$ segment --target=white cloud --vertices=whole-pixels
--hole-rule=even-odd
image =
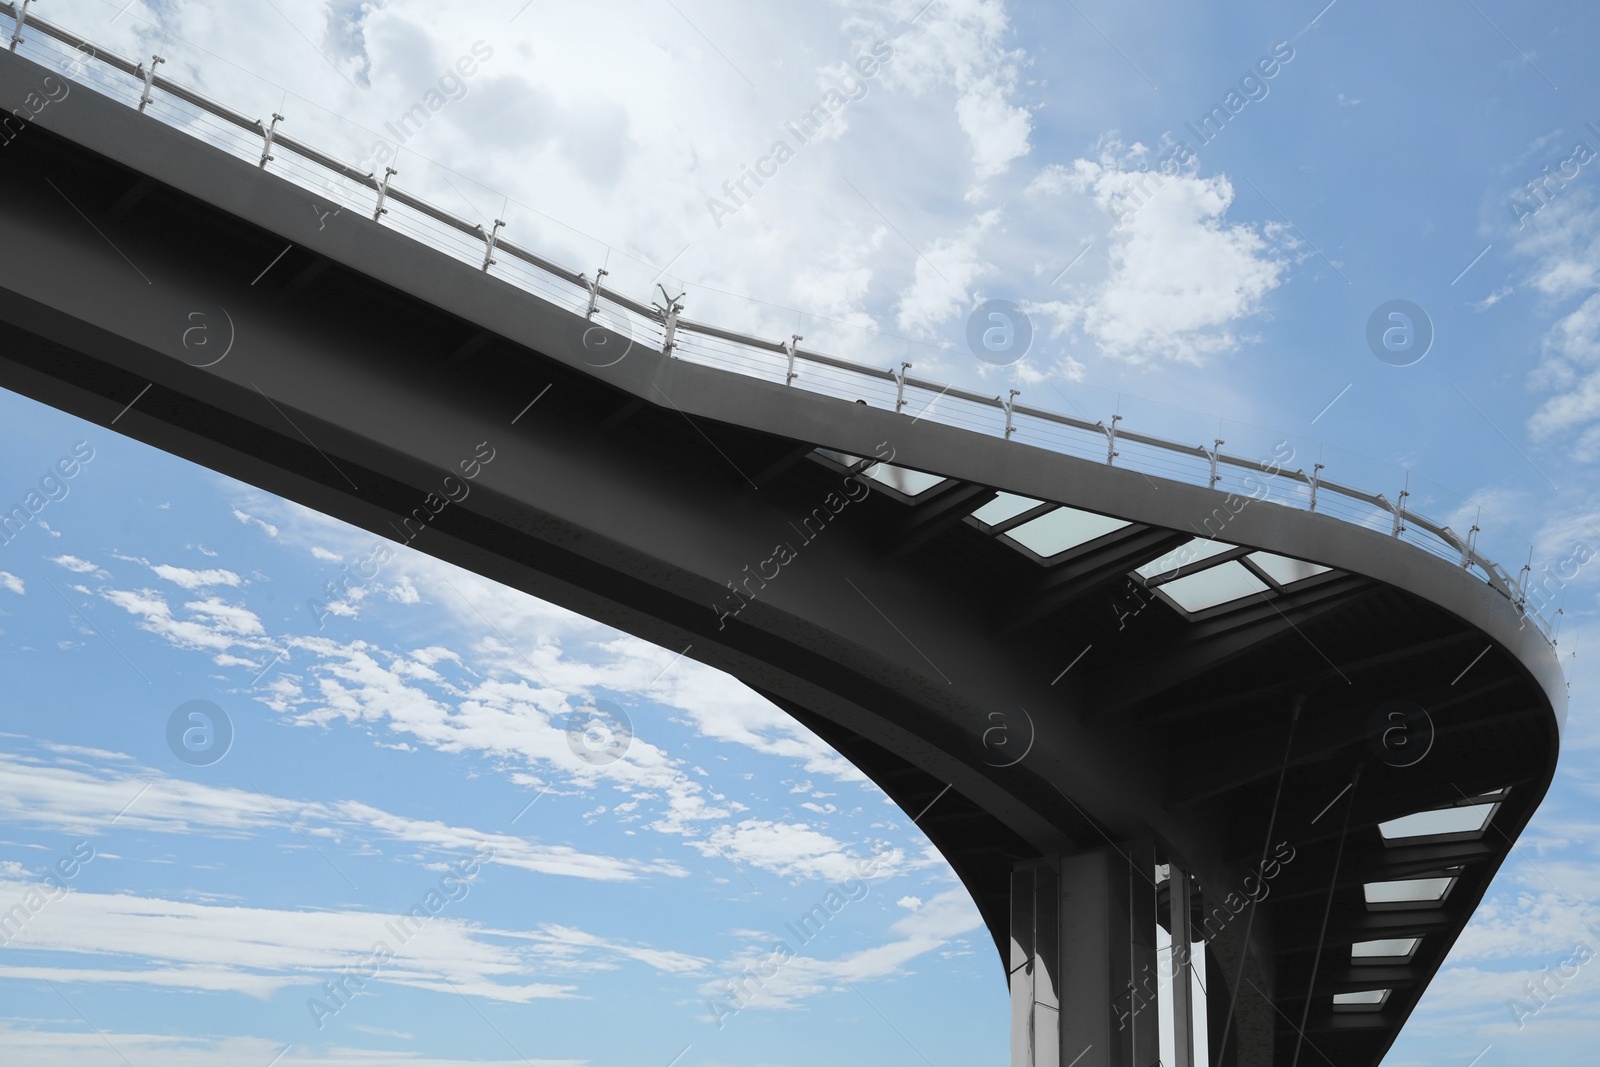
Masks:
[[[979,215],[955,237],[935,240],[919,257],[914,266],[914,283],[901,295],[896,319],[898,328],[915,336],[933,338],[937,326],[954,319],[969,310],[970,295],[978,278],[996,272],[996,267],[980,258],[978,246],[999,221],[1001,214],[997,208]]]
[[[891,86],[905,86],[918,95],[953,91],[956,123],[967,141],[972,172],[979,186],[1005,172],[1014,161],[1030,152],[1031,118],[1027,109],[1014,101],[1020,74],[1026,63],[1025,53],[1004,47],[1012,31],[1003,0],[954,0],[933,5],[917,21],[916,28],[895,38],[895,56],[883,79]],[[914,16],[923,6],[923,0],[906,0],[895,7],[901,17]]]
[[[719,1001],[729,1008],[738,1007],[742,998],[746,1007],[781,1009],[799,1008],[804,1000],[827,993],[849,991],[849,983],[903,974],[912,960],[940,948],[962,934],[982,927],[982,919],[965,890],[957,888],[938,894],[921,907],[892,924],[891,930],[898,938],[830,960],[805,954],[805,945],[787,940],[794,935],[786,928],[780,935],[793,955],[763,982],[753,983],[748,979],[730,987],[730,979],[772,968],[773,934],[758,938],[750,948],[722,968],[729,977],[704,983],[699,992],[709,1001]],[[743,998],[730,989],[744,989]]]
[[[257,518],[239,509],[235,508],[232,513],[237,520],[243,524],[256,526],[263,530],[269,537],[277,538],[279,533],[278,527]]]
[[[93,563],[69,554],[63,554],[52,559],[51,561],[74,573],[85,574],[90,574],[100,578],[108,577],[108,573]]]
[[[1574,444],[1574,455],[1581,460],[1591,460],[1600,454],[1600,427],[1593,425],[1600,414],[1600,291],[1596,291],[1558,321],[1544,337],[1544,357],[1532,378],[1534,385],[1560,390],[1558,394],[1545,401],[1530,419],[1529,430],[1535,441],[1545,441],[1560,433],[1580,430]]]
[[[98,762],[113,761],[125,761],[131,759],[127,754],[86,746],[41,742],[40,747],[47,751],[60,755],[81,757]]]
[[[266,997],[296,986],[315,996],[321,983],[370,959],[376,941],[386,944],[394,958],[379,966],[375,982],[522,1004],[541,999],[566,999],[577,995],[572,984],[529,980],[551,970],[572,973],[610,969],[617,958],[631,960],[668,974],[699,971],[704,961],[684,954],[612,942],[572,928],[551,926],[530,930],[496,929],[451,916],[452,902],[439,892],[437,878],[418,878],[416,904],[427,913],[426,894],[436,892],[436,913],[420,917],[397,913],[346,910],[301,911],[182,902],[123,893],[68,892],[44,903],[11,938],[15,948],[58,954],[50,965],[0,965],[0,978],[142,985]],[[33,883],[0,881],[0,900],[24,900]],[[458,903],[464,883],[454,884]],[[89,966],[103,961],[116,967]]]
[[[1559,437],[1568,439],[1571,457],[1586,463],[1600,457],[1600,205],[1586,188],[1566,192],[1523,223],[1514,247],[1517,255],[1530,264],[1525,284],[1543,297],[1547,307],[1561,310],[1540,342],[1541,359],[1528,380],[1532,388],[1553,393],[1527,421],[1528,432],[1536,442],[1547,443]]]
[[[403,577],[398,581],[389,586],[386,591],[388,599],[395,602],[405,604],[418,604],[421,600],[420,594],[409,578]]]
[[[20,596],[25,594],[25,584],[21,578],[7,571],[0,571],[0,587]]]
[[[241,579],[236,573],[223,569],[194,570],[175,566],[162,564],[149,567],[157,576],[191,591],[211,586],[221,585],[235,587],[241,584]]]
[[[46,827],[70,834],[88,835],[100,832],[120,809],[128,809],[117,818],[121,827],[187,836],[200,831],[221,835],[281,833],[286,817],[308,827],[313,837],[355,845],[377,837],[438,850],[441,855],[458,855],[480,846],[494,850],[492,865],[598,881],[631,881],[652,875],[681,876],[687,873],[671,862],[629,860],[582,852],[572,847],[536,843],[517,836],[402,815],[355,800],[311,801],[167,778],[150,771],[81,769],[41,766],[0,753],[0,817],[13,824]],[[299,847],[302,839],[291,836],[287,847]]]
[[[1069,189],[1090,196],[1110,223],[1103,237],[1109,247],[1109,271],[1103,280],[1083,285],[1057,309],[1065,325],[1078,325],[1108,357],[1133,363],[1164,359],[1198,364],[1236,349],[1243,343],[1235,324],[1261,313],[1265,296],[1280,285],[1287,266],[1264,234],[1251,225],[1225,221],[1235,193],[1226,176],[1203,177],[1181,170],[1171,175],[1139,168],[1147,163],[1148,149],[1110,139],[1103,143],[1097,160],[1077,159],[1071,167],[1048,173],[1032,190],[1046,195]]]
[[[691,845],[707,856],[725,855],[737,865],[742,862],[784,877],[808,878],[839,882],[853,878],[866,857],[845,847],[841,842],[804,824],[762,819],[746,819],[735,825],[717,827],[705,841],[691,840]],[[876,877],[887,877],[898,868],[903,857],[897,850],[879,856]]]
[[[219,630],[235,634],[248,635],[263,635],[265,631],[258,616],[245,608],[228,604],[214,597],[206,600],[189,602],[184,605],[184,609],[209,618]]]
[[[138,590],[109,590],[101,594],[106,600],[141,619],[140,628],[163,638],[178,647],[193,650],[225,651],[240,643],[237,637],[218,625],[215,617],[205,614],[199,619],[180,619],[175,617],[166,601],[152,589]],[[251,647],[266,648],[265,641],[253,642]]]
[[[167,1067],[261,1067],[283,1052],[283,1042],[253,1037],[216,1038],[133,1032],[114,1029],[78,1032],[54,1029],[31,1029],[11,1023],[0,1023],[0,1045],[14,1056],[16,1062],[36,1067],[128,1067],[125,1055],[140,1063],[159,1063]],[[408,1052],[336,1046],[322,1049],[296,1047],[292,1063],[306,1067],[374,1067],[377,1063],[399,1067],[589,1067],[586,1059],[509,1059],[505,1060],[436,1058]]]

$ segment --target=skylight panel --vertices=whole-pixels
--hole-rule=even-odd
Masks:
[[[1286,586],[1313,576],[1329,572],[1331,568],[1271,553],[1257,551],[1247,558],[1281,586]]]
[[[1129,522],[1067,507],[1061,507],[1007,531],[1007,535],[1043,557],[1049,557],[1093,540],[1113,531],[1127,527]]]
[[[1363,887],[1367,903],[1398,903],[1435,902],[1443,899],[1453,881],[1454,877],[1424,878],[1365,883]]]
[[[1351,956],[1353,961],[1409,958],[1420,942],[1419,936],[1410,938],[1382,939],[1357,942],[1352,945]]]
[[[1353,1007],[1375,1009],[1381,1006],[1385,1001],[1392,990],[1384,989],[1359,991],[1335,994],[1333,998],[1334,1007]]]
[[[1479,832],[1486,826],[1496,806],[1492,804],[1484,804],[1423,811],[1378,824],[1380,832],[1385,839],[1389,840],[1445,834]]]
[[[994,500],[972,512],[972,516],[990,526],[998,525],[1042,504],[1039,500],[1005,492],[1001,492]]]
[[[1229,561],[1159,586],[1160,590],[1189,612],[1197,612],[1265,591],[1269,588],[1255,575],[1237,561]]]
[[[868,476],[885,484],[907,496],[915,496],[945,481],[945,477],[912,470],[885,463],[877,463],[867,472]]]

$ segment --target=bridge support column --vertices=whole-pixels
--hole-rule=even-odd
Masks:
[[[1273,1067],[1277,1011],[1268,999],[1276,988],[1271,975],[1263,972],[1255,952],[1250,951],[1245,939],[1243,915],[1236,921],[1228,921],[1226,907],[1202,893],[1209,910],[1208,919],[1217,920],[1218,930],[1209,937],[1207,945],[1207,1005],[1212,1063],[1227,1067]],[[1223,1033],[1228,1033],[1228,1048],[1217,1047]],[[1228,1023],[1229,1001],[1235,1002],[1233,1021]],[[1232,986],[1236,977],[1240,983],[1236,996]]]
[[[1150,1067],[1158,1061],[1157,967],[1155,944],[1155,900],[1151,864],[1128,860],[1123,852],[1107,849],[1066,857],[1050,857],[1020,865],[1013,871],[1009,971],[1012,1009],[1012,1067]]]
[[[1191,942],[1191,880],[1188,873],[1174,864],[1170,868],[1170,900],[1172,1009],[1174,1040],[1174,1058],[1172,1067],[1195,1067],[1194,1034],[1194,1013],[1191,975],[1193,946]]]

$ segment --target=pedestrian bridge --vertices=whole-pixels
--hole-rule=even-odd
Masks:
[[[1178,1065],[1192,1064],[1188,1019],[1206,1013],[1213,1065],[1379,1064],[1542,798],[1554,772],[1567,695],[1554,649],[1520,589],[1466,538],[1395,501],[1332,480],[1288,443],[1244,456],[957,389],[841,359],[820,349],[691,321],[673,294],[581,272],[425,201],[278,131],[282,117],[242,115],[28,14],[0,78],[0,385],[437,556],[729,672],[794,716],[860,767],[920,825],[963,879],[991,931],[1012,996],[1013,1064],[1145,1067],[1155,1062],[1158,988],[1178,1023]],[[1208,981],[1200,1005],[1164,974],[1203,953]],[[1180,948],[1158,958],[1158,925]]]

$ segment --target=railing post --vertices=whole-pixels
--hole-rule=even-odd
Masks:
[[[1012,388],[1009,392],[1009,399],[1002,401],[1006,414],[1005,439],[1009,440],[1014,432],[1013,420],[1014,398],[1021,392]]]
[[[1116,449],[1116,431],[1117,423],[1123,418],[1118,414],[1114,414],[1108,431],[1102,426],[1102,431],[1107,433],[1108,441],[1107,464],[1111,466],[1113,459],[1120,454]]]
[[[386,166],[384,176],[379,183],[377,203],[373,217],[374,221],[378,221],[382,215],[387,214],[389,210],[383,205],[387,196],[390,178],[398,173],[397,169]]]
[[[1319,487],[1319,472],[1323,469],[1325,465],[1319,462],[1314,464],[1313,472],[1310,481],[1310,495],[1309,512],[1314,513],[1316,508],[1318,487]]]
[[[666,301],[665,307],[651,302],[660,314],[665,328],[662,350],[664,356],[670,356],[671,352],[677,345],[676,336],[679,315],[683,309],[681,302],[684,293],[680,293],[677,297],[670,296],[664,286],[657,282],[657,288],[661,290],[663,297]]]
[[[1480,528],[1476,520],[1470,528],[1463,551],[1462,565],[1465,570],[1473,566],[1473,557],[1475,553],[1475,540]],[[1478,514],[1481,519],[1481,507]]]
[[[900,365],[900,370],[896,372],[895,376],[897,383],[897,396],[895,410],[898,413],[904,406],[906,402],[904,398],[904,387],[905,371],[911,368],[912,364],[903,361]]]
[[[487,272],[490,266],[498,262],[493,258],[499,229],[506,225],[504,221],[496,219],[491,230],[487,231],[480,225],[476,228],[483,237],[486,243],[486,249],[484,261],[482,267],[482,271]]]
[[[1214,439],[1214,447],[1210,453],[1210,478],[1208,487],[1214,489],[1219,477],[1217,471],[1220,446],[1226,442],[1221,439]]]
[[[785,382],[786,386],[792,385],[793,380],[799,375],[794,369],[796,357],[796,346],[799,341],[804,339],[802,335],[792,335],[789,342],[784,346],[787,354],[788,363]]]
[[[10,40],[9,50],[15,52],[19,43],[23,42],[23,31],[26,21],[28,8],[33,0],[21,0],[20,7],[15,7],[15,26],[13,34]]]
[[[603,268],[598,268],[594,279],[587,282],[588,294],[588,301],[585,314],[585,319],[592,319],[598,308],[599,290],[602,278],[608,275],[608,271]]]
[[[275,158],[271,153],[277,124],[284,120],[284,116],[273,112],[271,125],[267,126],[257,119],[257,125],[263,129],[264,139],[264,150],[258,167],[264,168],[268,162]]]
[[[153,55],[151,63],[148,69],[144,68],[142,63],[136,72],[143,78],[143,92],[138,107],[138,112],[143,112],[148,104],[153,102],[152,88],[156,73],[156,67],[160,64],[165,62],[164,58],[158,55]]]
[[[1394,520],[1392,536],[1398,538],[1406,529],[1403,523],[1404,519],[1404,501],[1409,495],[1409,488],[1404,488],[1397,498],[1397,502],[1394,508]]]

